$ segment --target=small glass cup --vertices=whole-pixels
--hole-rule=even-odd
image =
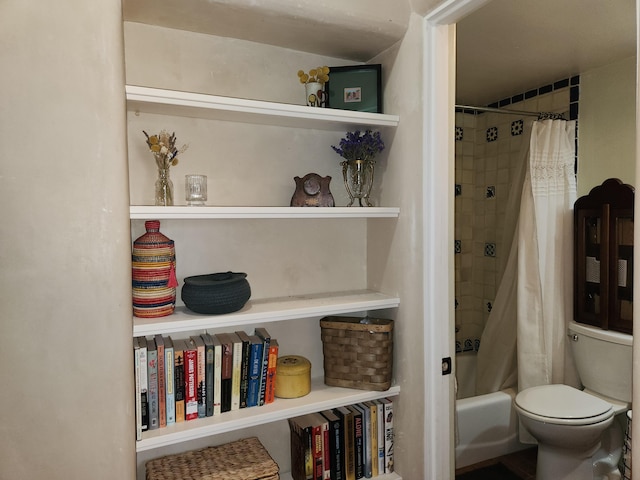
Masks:
[[[187,205],[194,206],[203,206],[207,200],[207,175],[192,174],[194,175],[185,175],[185,196]]]

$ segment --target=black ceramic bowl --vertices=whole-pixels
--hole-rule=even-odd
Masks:
[[[187,308],[193,312],[205,314],[224,314],[234,312],[241,309],[249,299],[251,295],[251,289],[246,277],[247,273],[222,272],[210,274],[186,277],[181,292],[181,297]]]

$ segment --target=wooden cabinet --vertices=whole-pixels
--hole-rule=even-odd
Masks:
[[[634,188],[616,179],[608,179],[603,184],[592,189],[588,195],[582,197],[576,201],[574,213],[575,223],[575,289],[574,318],[578,322],[632,334],[633,314],[633,254]]]

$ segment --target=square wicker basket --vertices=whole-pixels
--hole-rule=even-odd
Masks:
[[[279,480],[279,468],[264,448],[258,438],[251,437],[222,445],[171,455],[148,461],[146,465],[146,480]]]
[[[393,320],[384,319],[330,316],[320,320],[324,359],[324,377],[326,385],[368,390],[385,391],[390,388],[392,380],[393,352]]]

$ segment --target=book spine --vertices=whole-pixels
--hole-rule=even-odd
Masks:
[[[355,455],[355,438],[354,429],[353,414],[348,409],[344,409],[348,412],[345,413],[345,420],[344,424],[346,428],[344,433],[345,445],[345,460],[346,476],[347,480],[355,480],[356,476]]]
[[[250,407],[257,406],[259,401],[260,378],[262,362],[262,351],[263,345],[257,337],[253,336],[251,347],[251,361],[249,373],[248,395],[247,400],[247,406]]]
[[[372,401],[364,403],[369,408],[370,412],[370,450],[371,460],[372,476],[375,477],[379,475],[378,462],[378,435],[377,406],[375,402]]]
[[[147,345],[145,337],[139,337],[137,340],[139,345],[140,355],[140,359],[139,363],[140,367],[140,390],[141,412],[141,427],[142,431],[148,430],[148,374]]]
[[[290,418],[288,422],[290,429],[290,447],[291,469],[291,475],[293,480],[306,480],[306,468],[305,464],[306,448],[306,437],[302,428],[297,422],[295,418]]]
[[[232,381],[233,365],[233,347],[230,339],[224,334],[220,334],[219,337],[222,344],[222,358],[221,381],[221,410],[223,413],[231,410]]]
[[[384,413],[385,435],[385,473],[390,473],[394,471],[394,438],[393,415],[393,402],[389,399],[384,399]]]
[[[365,478],[372,478],[373,474],[372,474],[371,437],[371,421],[370,410],[368,406],[363,404],[357,404],[358,408],[362,411],[363,415],[363,454],[364,474]]]
[[[267,374],[265,394],[265,404],[273,403],[275,399],[275,383],[277,371],[277,364],[279,345],[276,339],[271,339],[269,350]]]
[[[134,361],[135,383],[135,404],[136,426],[136,440],[142,440],[142,423],[141,400],[140,377],[141,364],[140,353],[140,349],[136,339],[134,339]]]
[[[184,365],[184,342],[180,341],[180,343],[174,343],[174,373],[176,416],[176,422],[181,422],[185,421],[185,381],[184,372],[185,374]],[[175,348],[177,344],[179,347]]]
[[[213,339],[214,343],[214,379],[213,402],[213,416],[221,414],[221,384],[222,362],[222,347],[218,339],[214,337]]]
[[[232,341],[233,348],[232,367],[232,384],[231,407],[231,411],[240,410],[240,395],[241,381],[242,359],[242,352],[243,344],[239,337],[235,334],[230,334]]]
[[[263,347],[262,352],[263,356],[262,361],[262,368],[260,378],[260,391],[258,405],[262,406],[265,402],[266,388],[266,384],[268,364],[268,358],[270,346],[271,338],[269,334],[266,329],[262,328],[256,328],[255,331],[256,335],[262,339],[263,343]]]
[[[343,473],[343,454],[344,456],[343,445],[344,440],[342,437],[342,420],[333,412],[329,410],[321,412],[328,422],[328,439],[330,455],[330,478],[333,480],[344,480]]]
[[[159,410],[158,387],[157,360],[157,351],[152,341],[150,341],[147,348],[148,366],[148,375],[149,387],[148,391],[149,411],[149,428],[150,430],[159,428]]]
[[[157,334],[155,337],[157,352],[157,363],[158,367],[157,371],[158,379],[158,399],[159,425],[161,428],[166,426],[166,380],[164,346],[164,342],[161,335]]]
[[[198,418],[206,418],[206,378],[205,374],[206,368],[206,361],[205,348],[204,344],[200,338],[198,338],[199,342],[197,344],[197,399],[198,405],[197,409],[198,413]]]
[[[249,379],[249,372],[251,349],[249,336],[243,331],[237,331],[236,333],[242,342],[242,357],[240,379],[240,408],[246,408],[247,406],[248,383]]]
[[[313,460],[313,480],[323,480],[323,446],[322,444],[323,440],[323,436],[322,427],[319,425],[314,425],[312,428],[312,438]]]
[[[385,474],[385,436],[384,413],[384,406],[379,400],[375,401],[377,409],[378,437],[378,453],[377,457],[378,461],[378,471],[380,475]]]
[[[189,420],[198,419],[197,387],[197,350],[194,348],[190,348],[184,352],[185,376],[185,419]]]
[[[355,470],[355,476],[356,480],[364,477],[364,468],[363,445],[363,423],[362,414],[354,406],[347,407],[352,410],[353,416],[354,432],[353,430],[354,438],[354,448]]]
[[[331,457],[330,442],[329,423],[325,418],[321,426],[323,438],[322,437],[323,465],[323,480],[331,480]]]
[[[165,339],[165,380],[166,402],[166,421],[167,425],[173,424],[176,422],[175,401],[174,359],[174,350],[170,340]]]
[[[205,378],[206,416],[212,416],[214,411],[213,404],[214,376],[214,346],[211,338],[209,334],[204,334],[203,338],[205,341]]]

